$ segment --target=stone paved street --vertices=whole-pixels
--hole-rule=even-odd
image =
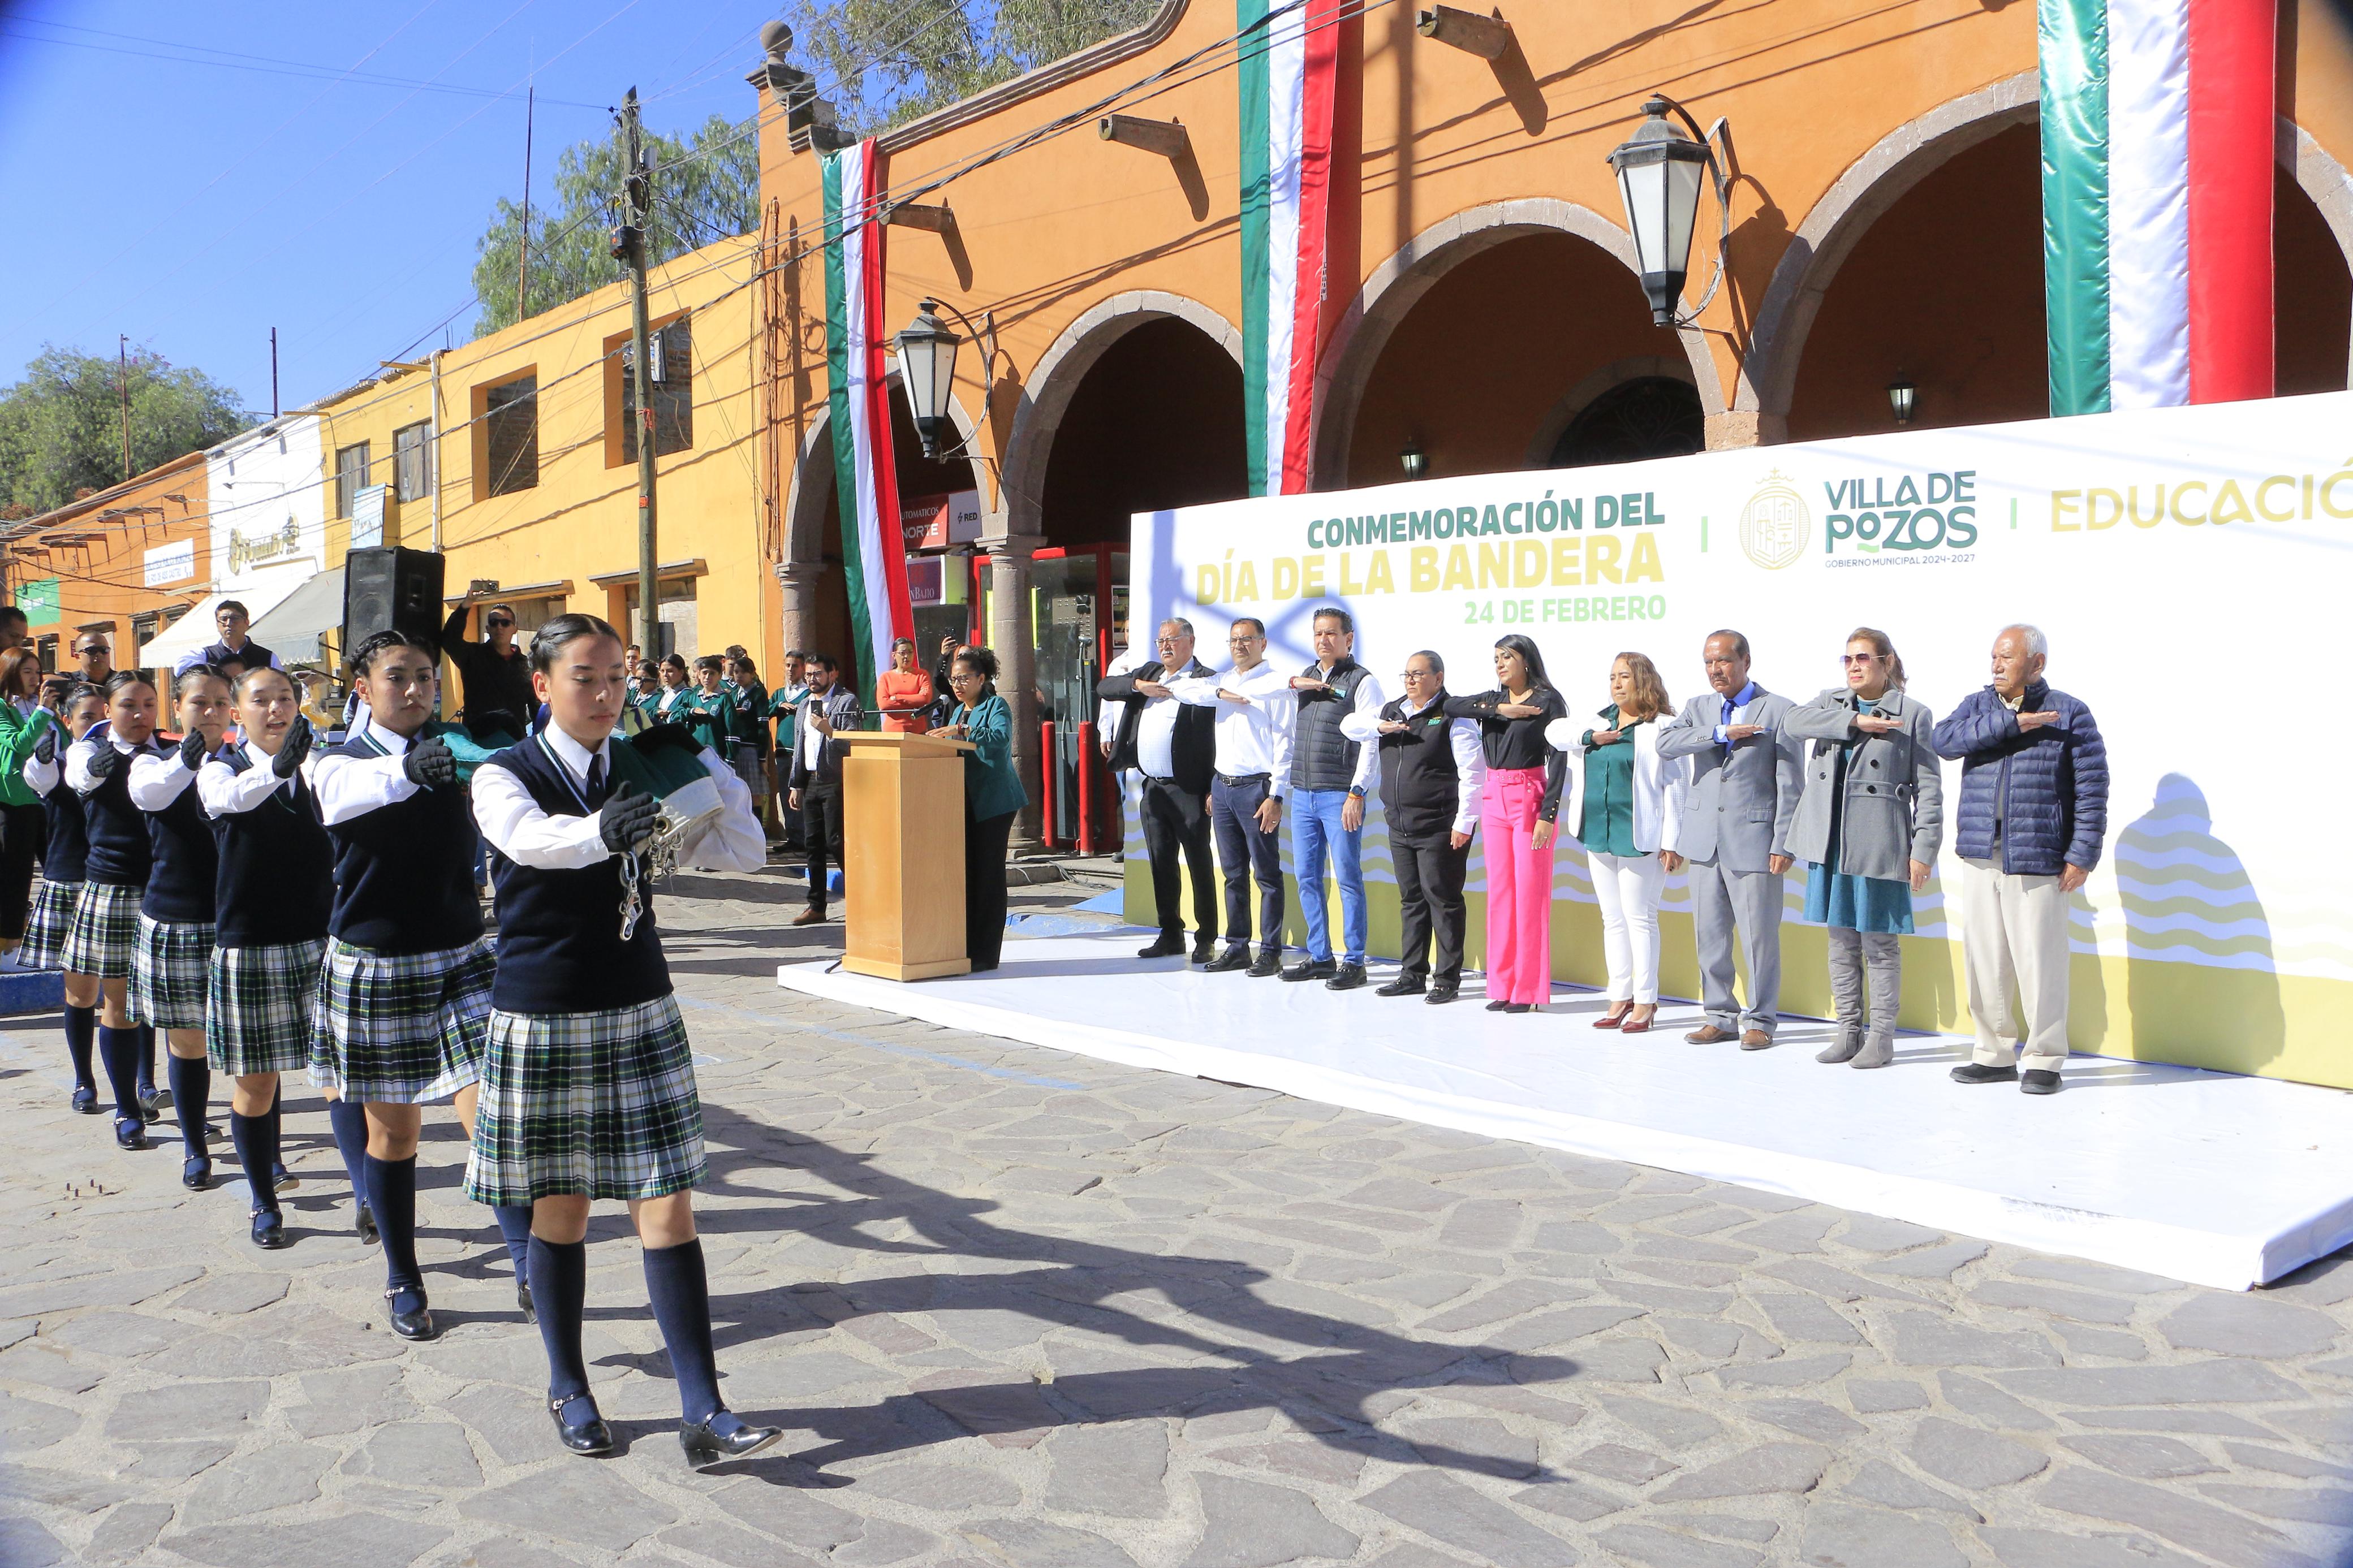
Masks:
[[[9,1207],[0,1225],[0,1563],[280,1564],[839,1563],[848,1568],[1271,1568],[1273,1564],[1914,1568],[2314,1568],[2353,1562],[2353,1260],[2340,1254],[2261,1294],[2219,1293],[1673,1174],[1419,1127],[1217,1083],[1135,1071],[792,997],[772,984],[778,959],[818,955],[840,929],[788,930],[797,900],[775,871],[749,879],[685,878],[663,913],[701,1060],[714,1178],[701,1201],[729,1404],[792,1427],[777,1456],[698,1476],[680,1461],[673,1394],[623,1215],[601,1210],[591,1229],[589,1360],[626,1451],[602,1463],[558,1455],[538,1398],[544,1365],[486,1213],[457,1195],[463,1145],[448,1113],[428,1113],[421,1246],[445,1338],[410,1349],[384,1327],[379,1256],[350,1235],[346,1187],[312,1095],[289,1092],[290,1250],[264,1255],[245,1241],[242,1185],[184,1193],[175,1142],[120,1156],[101,1119],[73,1117],[53,1021],[0,1031]],[[1069,900],[1060,888],[1016,894],[1017,910]]]

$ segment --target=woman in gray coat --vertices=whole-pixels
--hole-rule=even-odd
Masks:
[[[1942,839],[1940,767],[1932,745],[1933,714],[1905,693],[1903,665],[1885,633],[1863,626],[1852,633],[1842,657],[1846,683],[1790,711],[1782,721],[1783,732],[1807,745],[1803,788],[1788,846],[1795,858],[1810,863],[1805,918],[1828,926],[1830,975],[1839,1026],[1819,1061],[1872,1069],[1890,1063],[1901,985],[1899,934],[1914,931],[1911,896],[1926,887]],[[1867,1037],[1864,973],[1870,973]]]

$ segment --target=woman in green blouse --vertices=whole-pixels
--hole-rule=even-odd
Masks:
[[[967,647],[957,650],[951,662],[949,682],[955,702],[948,724],[932,732],[937,737],[972,742],[976,749],[965,756],[965,828],[967,948],[973,973],[990,971],[998,967],[1007,914],[1007,850],[1011,825],[1029,800],[1010,754],[1012,722],[1009,709],[993,688],[999,663],[991,649]]]
[[[1666,876],[1680,861],[1672,853],[1691,772],[1687,760],[1661,758],[1656,746],[1657,723],[1674,710],[1653,661],[1639,652],[1617,655],[1610,674],[1611,701],[1589,728],[1566,718],[1547,726],[1546,740],[1581,763],[1577,836],[1583,846],[1601,918],[1609,983],[1608,1007],[1593,1026],[1632,1034],[1648,1032],[1658,1007],[1659,907]]]

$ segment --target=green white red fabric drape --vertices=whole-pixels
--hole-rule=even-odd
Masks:
[[[877,220],[881,193],[875,144],[869,139],[823,159],[822,175],[829,410],[843,558],[853,631],[857,686],[870,700],[878,673],[890,668],[892,639],[913,633],[892,439],[884,318],[883,225]]]
[[[1308,489],[1313,398],[1324,298],[1340,15],[1348,0],[1239,0],[1243,324],[1248,473],[1250,495],[1298,493]]]
[[[2273,174],[2275,103],[2275,0],[2039,0],[2047,323],[2052,416],[2269,396],[2274,392]]]

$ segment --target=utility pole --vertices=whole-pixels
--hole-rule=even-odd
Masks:
[[[272,416],[273,421],[280,416],[278,341],[278,330],[273,326],[270,330],[270,345],[272,388]]]
[[[519,246],[517,321],[525,320],[529,314],[527,306],[529,247],[531,243],[531,197],[533,129],[535,111],[535,85],[527,90],[526,142],[522,207],[521,242]]]
[[[127,375],[127,334],[119,334],[118,383],[121,407],[123,473],[124,481],[129,481],[132,477]]]
[[[614,233],[612,254],[628,267],[631,284],[631,371],[637,421],[639,534],[638,599],[642,619],[640,644],[649,655],[659,658],[656,478],[656,432],[651,403],[646,238],[652,204],[651,174],[645,162],[637,92],[629,88],[621,110],[624,153],[623,226]]]

